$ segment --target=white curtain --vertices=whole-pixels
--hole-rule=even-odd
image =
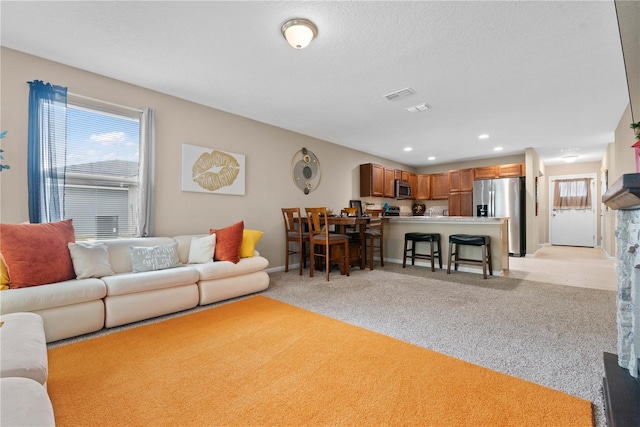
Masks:
[[[154,212],[153,197],[154,193],[155,145],[155,111],[149,108],[144,108],[140,120],[140,139],[139,174],[140,178],[139,199],[139,214],[137,220],[137,235],[141,237],[146,237],[153,236]]]

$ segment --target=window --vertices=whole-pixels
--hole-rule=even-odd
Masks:
[[[140,113],[135,111],[114,111],[113,107],[89,105],[69,95],[67,107],[67,120],[64,194],[64,219],[73,219],[77,240],[97,238],[99,239],[136,236],[139,211],[139,199]]]
[[[29,101],[27,171],[28,184],[29,218],[31,223],[51,222],[63,219],[73,219],[78,239],[140,236],[145,237],[153,235],[154,145],[154,111],[149,108],[139,110],[68,93],[67,88],[35,80],[30,82]]]
[[[554,181],[554,204],[553,209],[591,209],[591,193],[590,188],[591,178],[577,178],[575,179],[559,179]]]

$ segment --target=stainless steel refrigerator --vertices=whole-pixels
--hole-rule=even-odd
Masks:
[[[524,178],[499,178],[501,179],[481,180],[474,181],[473,199],[474,215],[481,217],[508,217],[509,254],[515,256],[523,256],[526,254],[525,229],[526,224],[525,219],[525,183]]]

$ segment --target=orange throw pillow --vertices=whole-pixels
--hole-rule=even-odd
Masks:
[[[238,263],[240,259],[240,250],[243,238],[244,222],[241,221],[223,229],[210,229],[210,234],[216,234],[216,241],[214,255],[214,261],[230,261],[234,263]]]
[[[75,242],[75,233],[71,219],[57,222],[37,224],[0,224],[0,251],[4,257],[10,277],[10,288],[20,288],[58,282],[72,279],[76,277],[68,247],[68,242]]]

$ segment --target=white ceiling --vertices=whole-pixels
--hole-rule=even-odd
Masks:
[[[578,148],[579,161],[600,161],[629,100],[614,1],[362,1],[312,2],[300,1],[254,2],[242,1],[18,2],[2,0],[0,45],[86,70],[417,167],[520,153],[533,146],[547,165],[561,163],[562,150]],[[295,17],[308,18],[319,27],[319,35],[304,51],[291,48],[279,33],[282,22]],[[383,95],[410,86],[417,94],[391,102]],[[432,109],[412,114],[404,108],[427,102]],[[483,133],[491,135],[487,140],[477,139]]]

